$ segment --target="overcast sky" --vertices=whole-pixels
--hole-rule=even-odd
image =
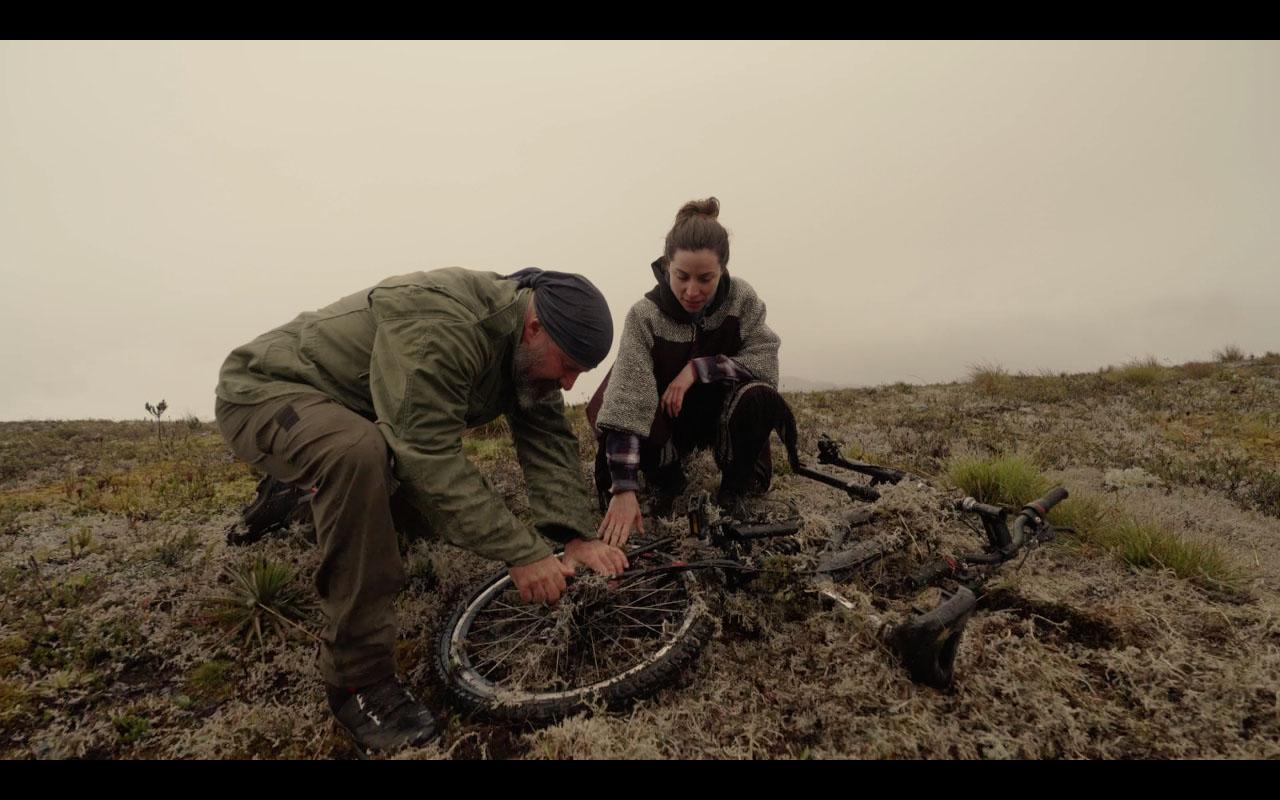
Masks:
[[[955,380],[981,361],[1016,370],[1080,371],[1151,354],[1169,363],[1206,358],[1229,342],[1249,351],[1279,350],[1280,46],[1274,42],[534,42],[468,43],[0,42],[0,418],[143,418],[143,402],[167,399],[173,414],[211,418],[218,367],[229,350],[294,317],[394,274],[451,265],[506,272],[532,265],[587,274],[609,298],[619,334],[627,308],[653,284],[648,267],[682,202],[715,194],[732,237],[730,271],[755,285],[782,340],[782,374],[846,385]],[[602,379],[605,367],[585,375],[568,399],[582,401]]]

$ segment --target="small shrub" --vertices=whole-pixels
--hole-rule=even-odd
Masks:
[[[131,744],[141,740],[149,734],[151,726],[147,719],[131,714],[119,715],[111,718],[121,744]]]
[[[195,550],[199,542],[199,538],[195,530],[188,530],[179,535],[169,535],[156,547],[155,554],[156,560],[167,567],[179,567],[184,563],[188,555]]]
[[[162,443],[162,425],[161,418],[168,407],[166,402],[163,398],[158,404],[154,406],[148,402],[144,403],[146,411],[155,419],[156,426],[157,443]]]
[[[94,539],[92,529],[88,526],[82,526],[68,536],[68,545],[72,559],[77,559],[84,555],[92,550],[94,543]]]
[[[1215,351],[1214,357],[1218,362],[1227,363],[1239,362],[1245,360],[1245,354],[1236,344],[1229,344],[1219,350]]]

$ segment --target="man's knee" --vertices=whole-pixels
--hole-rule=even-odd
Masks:
[[[345,434],[344,446],[340,457],[345,464],[362,472],[369,471],[389,471],[389,462],[390,458],[386,442],[374,424],[368,423],[356,426]]]

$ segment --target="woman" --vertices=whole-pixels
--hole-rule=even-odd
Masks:
[[[604,519],[598,530],[604,542],[622,547],[634,529],[643,532],[638,473],[644,473],[654,516],[667,516],[686,483],[681,460],[700,447],[713,447],[722,479],[715,501],[731,513],[740,513],[744,494],[767,491],[772,473],[768,437],[771,430],[788,428],[794,442],[794,421],[777,391],[779,338],[765,323],[765,306],[745,280],[729,278],[729,236],[718,220],[719,204],[715,197],[683,205],[666,240],[663,256],[651,265],[658,284],[631,308],[624,325],[617,361],[588,405],[587,415],[599,435],[595,474]]]

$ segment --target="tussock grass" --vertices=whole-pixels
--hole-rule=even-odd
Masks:
[[[1214,358],[1218,361],[1224,363],[1230,363],[1239,362],[1245,360],[1246,355],[1241,348],[1234,344],[1229,344],[1214,352]]]
[[[1190,539],[1173,533],[1157,522],[1117,514],[1081,531],[1088,539],[1102,546],[1129,565],[1140,568],[1170,570],[1178,577],[1209,588],[1238,590],[1242,588],[1243,574],[1223,552],[1220,548],[1211,543]]]
[[[1055,525],[1073,528],[1082,540],[1099,546],[1131,566],[1148,569],[1168,569],[1178,577],[1211,588],[1241,590],[1244,577],[1242,571],[1215,545],[1175,534],[1156,521],[1138,519],[1104,503],[1099,497],[1085,493],[1073,495],[1053,509],[1050,517]],[[1031,461],[1022,456],[1007,455],[996,458],[960,457],[949,462],[948,475],[958,487],[981,502],[1018,507],[1042,495],[1052,486]]]
[[[1138,386],[1144,386],[1151,385],[1169,378],[1171,370],[1162,366],[1153,355],[1142,358],[1132,360],[1119,367],[1107,367],[1102,372],[1103,376],[1114,382]]]
[[[1037,374],[1018,373],[1011,374],[1001,366],[982,364],[970,367],[970,384],[978,393],[988,396],[1009,398],[1028,403],[1056,403],[1068,398],[1071,382],[1066,373],[1055,373],[1050,370],[1042,370]]]
[[[1011,376],[1001,365],[981,363],[970,367],[969,374],[970,383],[978,392],[988,395],[997,395],[1005,391],[1011,382]]]
[[[1189,362],[1181,366],[1181,370],[1186,377],[1194,379],[1200,379],[1212,376],[1219,369],[1214,363],[1208,362]]]
[[[956,456],[948,462],[947,473],[951,481],[963,491],[983,503],[1019,506],[1037,498],[1050,488],[1049,483],[1030,459],[1021,455],[1005,455],[995,458],[987,458],[971,456]]]

